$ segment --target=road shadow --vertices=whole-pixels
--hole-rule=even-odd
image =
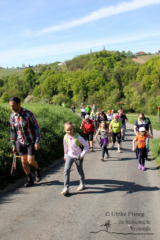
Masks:
[[[84,191],[70,193],[68,196],[71,196],[79,194],[101,194],[114,192],[118,191],[124,192],[124,193],[123,197],[127,195],[139,192],[146,192],[159,191],[160,189],[157,187],[149,187],[143,186],[134,182],[121,181],[117,180],[103,179],[86,179],[85,181],[86,187]],[[79,181],[72,181],[70,184],[70,186],[77,186],[79,185]],[[102,186],[99,186],[100,185]]]

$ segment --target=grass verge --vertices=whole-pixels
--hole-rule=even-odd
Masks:
[[[150,149],[152,153],[152,157],[154,158],[156,164],[159,168],[159,174],[160,172],[160,138],[156,139],[151,139],[150,142]]]

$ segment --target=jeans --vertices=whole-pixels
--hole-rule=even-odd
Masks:
[[[123,130],[123,135],[122,140],[124,140],[125,136],[126,123],[124,123],[122,124]]]
[[[84,178],[83,164],[83,160],[84,159],[80,160],[80,165],[78,164],[77,163],[76,159],[73,158],[69,156],[67,156],[66,159],[65,163],[64,176],[64,186],[68,188],[69,188],[70,173],[71,167],[73,163],[74,162],[75,162],[79,175],[80,183],[83,184],[84,182],[85,176]]]
[[[147,156],[148,158],[149,148],[149,138],[146,138],[146,144]]]

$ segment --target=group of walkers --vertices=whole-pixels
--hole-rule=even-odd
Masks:
[[[83,160],[85,155],[89,149],[93,153],[93,141],[94,143],[100,134],[100,145],[102,148],[102,153],[100,160],[104,161],[105,153],[107,158],[110,157],[108,150],[108,144],[112,142],[112,147],[113,149],[117,138],[118,146],[118,152],[120,153],[121,140],[124,141],[127,118],[122,109],[118,113],[114,113],[114,109],[108,110],[106,115],[104,111],[98,112],[94,103],[92,108],[88,105],[86,109],[82,102],[81,111],[82,123],[79,129],[83,129],[85,134],[85,139],[76,132],[75,125],[69,121],[64,124],[64,130],[66,133],[63,140],[65,165],[64,170],[64,188],[60,194],[67,195],[69,192],[69,185],[70,173],[72,165],[75,162],[79,174],[80,184],[77,189],[78,192],[85,188],[85,178],[83,168]],[[10,126],[11,140],[13,153],[18,152],[21,158],[22,166],[27,176],[27,181],[24,186],[29,187],[35,185],[30,170],[30,165],[36,169],[36,180],[38,183],[41,179],[41,173],[37,163],[35,160],[35,152],[40,149],[40,141],[41,135],[39,126],[32,112],[21,107],[20,99],[16,97],[12,97],[8,101],[13,112],[10,117]],[[149,138],[153,138],[151,120],[145,117],[144,113],[140,113],[138,118],[135,123],[134,131],[136,136],[133,141],[133,151],[136,151],[137,156],[139,163],[138,168],[145,171],[145,158],[148,159],[149,143]],[[137,148],[135,148],[135,143],[137,140]]]

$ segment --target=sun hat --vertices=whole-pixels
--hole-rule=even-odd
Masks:
[[[144,131],[146,131],[145,127],[140,127],[139,130],[139,132]]]

